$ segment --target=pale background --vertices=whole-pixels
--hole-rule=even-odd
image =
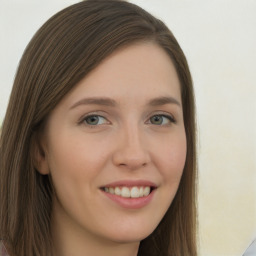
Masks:
[[[135,3],[143,7],[164,21],[174,33],[186,55],[190,66],[195,86],[198,117],[199,173],[199,232],[201,256],[240,256],[256,234],[256,97],[256,0],[248,0],[131,0]],[[0,124],[3,119],[17,66],[23,51],[28,42],[37,29],[53,14],[63,8],[78,1],[66,0],[0,0]]]

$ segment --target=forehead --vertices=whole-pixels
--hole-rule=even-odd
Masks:
[[[65,99],[70,103],[80,97],[86,96],[95,97],[110,97],[126,101],[141,98],[149,99],[153,97],[164,96],[169,96],[176,97],[179,101],[181,100],[180,91],[180,84],[176,70],[168,54],[159,46],[153,43],[137,43],[116,51],[104,60],[92,71],[83,79],[82,79],[68,95]]]

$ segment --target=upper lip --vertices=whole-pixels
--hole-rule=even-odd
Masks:
[[[147,180],[119,180],[121,181],[116,181],[106,184],[100,187],[112,187],[125,186],[129,187],[136,186],[147,186],[155,188],[158,186],[155,183]]]

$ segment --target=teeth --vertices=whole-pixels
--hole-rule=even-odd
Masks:
[[[121,191],[121,196],[124,197],[129,198],[131,193],[130,192],[129,188],[127,187],[123,187]]]
[[[147,196],[150,194],[150,187],[148,186],[144,187],[140,186],[142,187],[133,186],[135,187],[127,187],[123,186],[125,187],[106,187],[105,186],[104,191],[108,193],[113,194],[126,198],[137,198]]]
[[[114,188],[110,187],[109,189],[109,193],[114,194],[115,194],[115,192]]]
[[[149,195],[150,191],[150,187],[145,187],[143,193],[144,197],[145,196]]]
[[[144,195],[144,188],[142,187],[140,187],[139,193],[140,197],[143,197]]]
[[[115,194],[117,195],[121,195],[121,189],[118,187],[116,187],[115,190]]]
[[[137,187],[133,187],[131,190],[131,197],[134,198],[138,198],[140,196],[139,192],[139,188]]]

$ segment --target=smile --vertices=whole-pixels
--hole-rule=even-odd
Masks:
[[[124,208],[133,209],[138,209],[144,207],[150,203],[156,193],[158,186],[150,181],[145,181],[141,180],[137,181],[129,181],[120,181],[104,185],[100,189],[104,195],[112,201],[113,201],[118,205]]]
[[[121,187],[117,186],[115,187],[105,187],[101,189],[105,191],[106,192],[115,195],[125,198],[138,198],[148,196],[153,189],[153,186],[152,188],[149,186],[135,186],[129,187],[125,186]]]

